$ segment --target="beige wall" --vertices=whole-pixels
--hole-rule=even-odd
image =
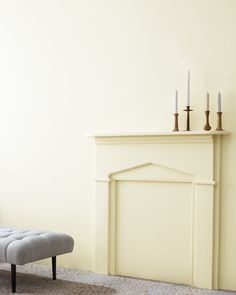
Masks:
[[[171,0],[80,0],[45,0],[41,1],[23,0],[8,1],[0,0],[0,170],[0,224],[44,228],[65,231],[73,235],[76,241],[76,248],[73,254],[61,258],[61,264],[86,269],[92,269],[93,237],[93,193],[94,151],[91,140],[84,136],[89,131],[158,131],[171,130],[173,126],[172,112],[175,88],[179,89],[181,109],[186,105],[186,69],[191,68],[191,102],[194,109],[192,116],[192,129],[201,129],[204,123],[205,91],[211,93],[212,124],[215,129],[216,94],[221,88],[224,114],[224,128],[232,131],[232,135],[224,141],[221,231],[220,288],[236,290],[235,274],[236,270],[236,214],[236,159],[233,155],[236,148],[234,133],[236,126],[235,106],[236,48],[236,0],[230,0]],[[181,111],[181,128],[184,128],[184,115]]]

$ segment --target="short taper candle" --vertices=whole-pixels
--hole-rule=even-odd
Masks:
[[[175,98],[175,112],[177,115],[178,111],[178,92],[176,89]]]
[[[218,112],[221,112],[221,94],[222,93],[218,92]]]
[[[209,111],[209,93],[207,93],[206,106],[206,111]]]

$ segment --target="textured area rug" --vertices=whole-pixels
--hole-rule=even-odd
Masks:
[[[17,268],[17,293],[22,294],[62,294],[71,295],[75,294],[90,295],[104,295],[108,294],[127,295],[232,295],[236,295],[236,292],[209,290],[199,289],[184,285],[172,284],[146,280],[115,276],[98,275],[92,272],[84,271],[73,269],[69,269],[58,267],[57,274],[57,280],[53,281],[51,278],[51,267],[37,264],[28,264]],[[11,294],[10,272],[10,268],[8,264],[0,264],[0,294]]]
[[[63,280],[59,279],[55,281],[51,279],[46,277],[42,277],[35,275],[26,274],[18,273],[17,276],[17,293],[24,294],[67,294],[65,295],[72,294],[99,294],[97,295],[115,294],[116,292],[114,289],[103,286],[82,283]],[[2,270],[0,272],[0,294],[11,294],[10,289],[11,291],[10,278],[10,272]]]

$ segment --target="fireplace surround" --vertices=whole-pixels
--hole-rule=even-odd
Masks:
[[[92,134],[96,147],[96,165],[95,180],[96,186],[94,236],[95,247],[94,258],[94,271],[98,273],[131,276],[177,283],[183,283],[202,288],[218,289],[219,226],[220,210],[220,170],[222,137],[230,133],[225,131],[191,132],[141,133],[130,133]]]

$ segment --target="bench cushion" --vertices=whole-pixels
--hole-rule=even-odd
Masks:
[[[66,234],[62,233],[57,233],[49,231],[18,229],[6,227],[0,227],[0,262],[6,262],[12,264],[21,265],[38,260],[55,256],[67,253],[72,252],[74,244],[73,238]]]

